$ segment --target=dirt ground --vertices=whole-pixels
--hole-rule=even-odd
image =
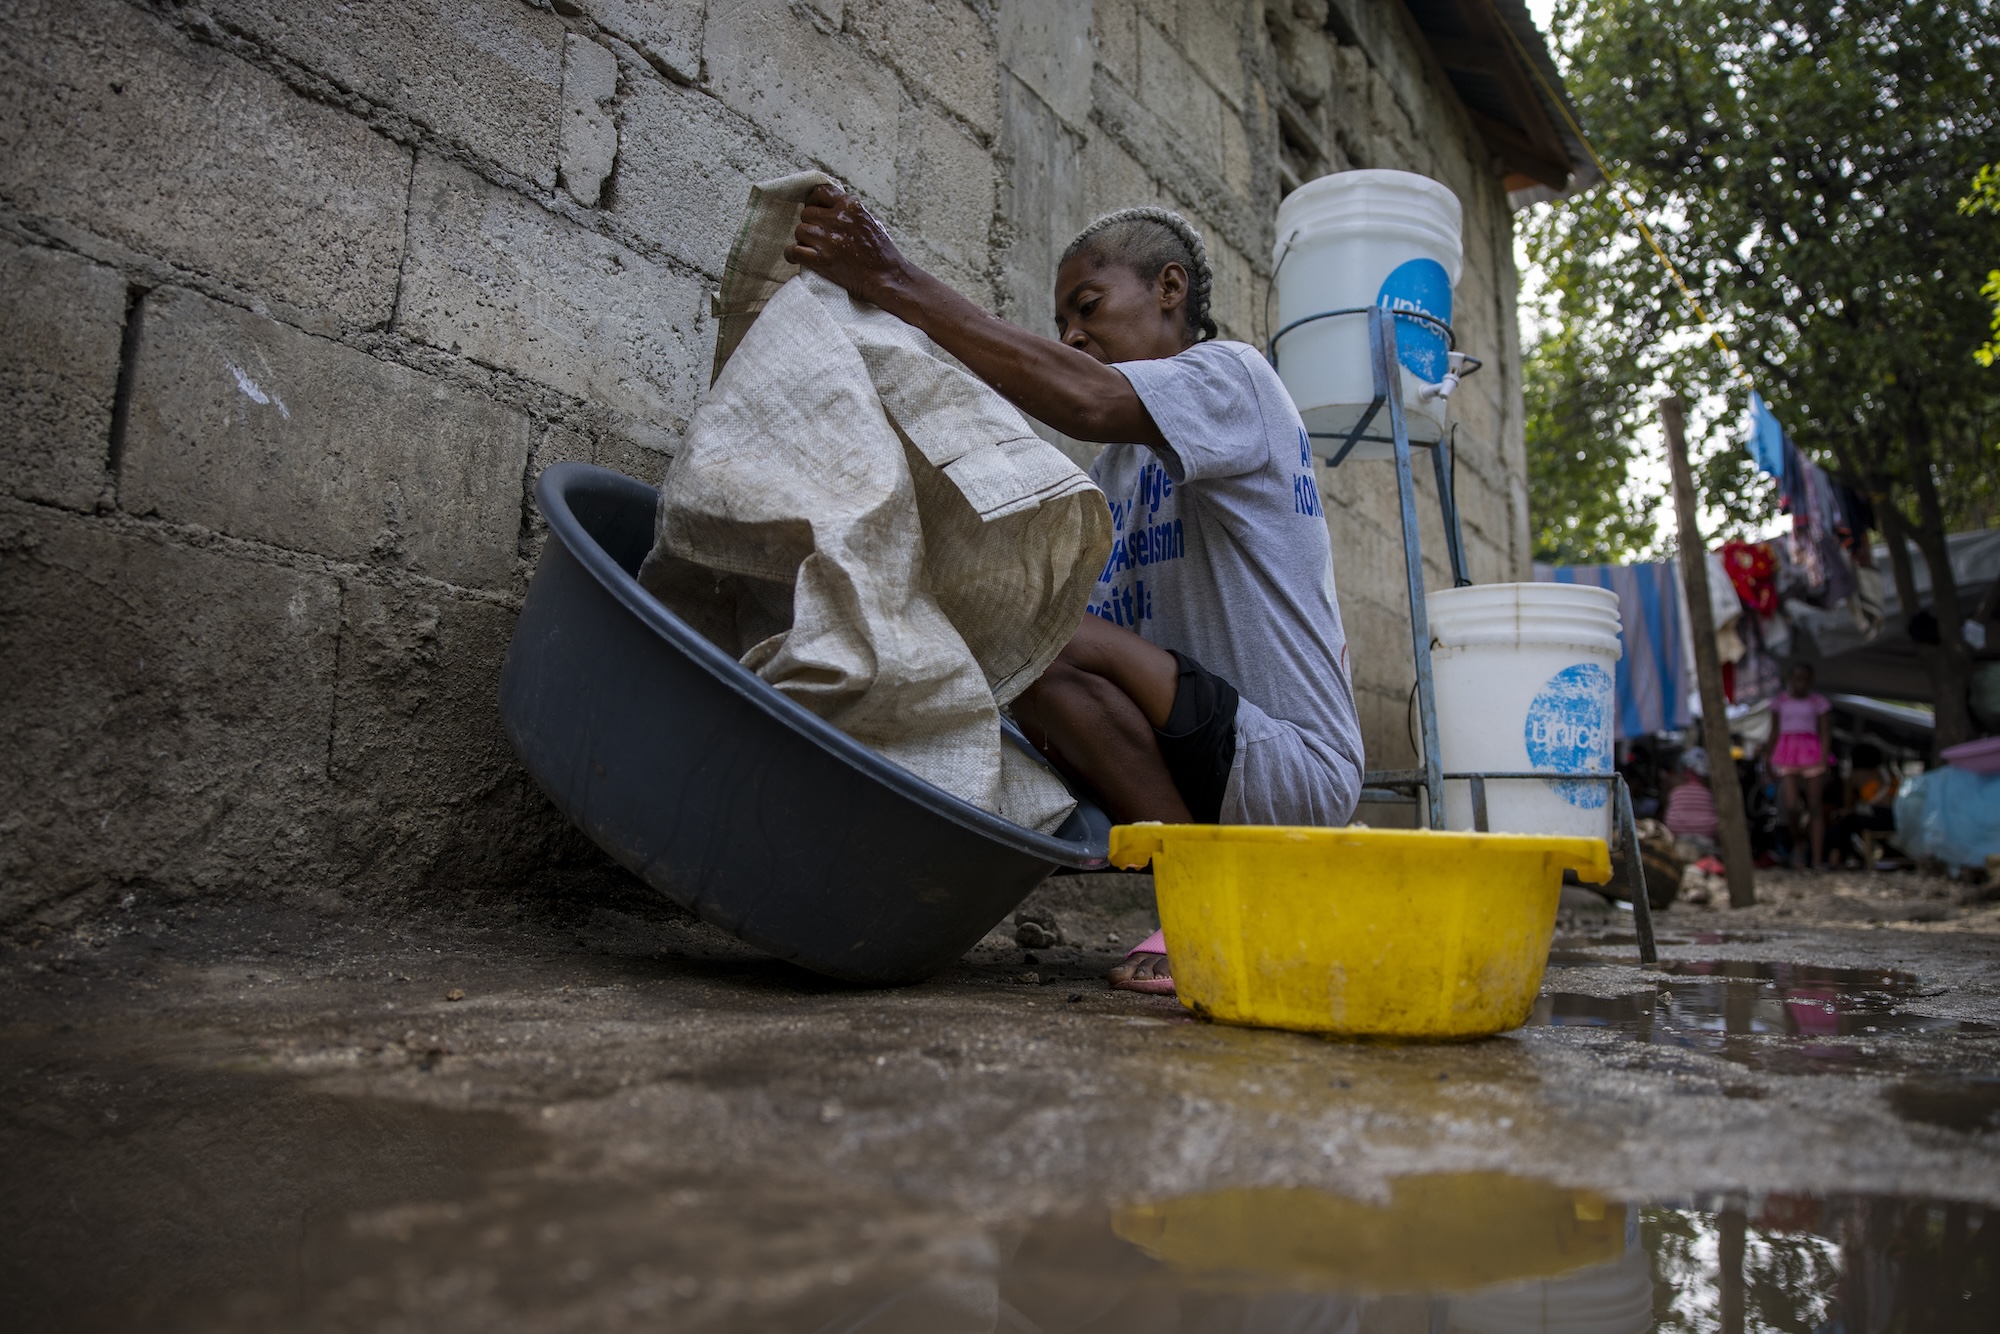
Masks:
[[[845,988],[767,959],[644,897],[553,904],[506,923],[326,920],[276,913],[134,903],[114,922],[6,950],[0,1105],[0,1284],[24,1329],[717,1330],[1295,1330],[1711,1328],[1732,1299],[1774,1302],[1772,1320],[1824,1320],[1886,1288],[1913,1328],[1970,1329],[2000,1264],[2000,908],[1918,875],[1812,876],[1767,872],[1754,910],[1672,908],[1659,915],[1662,966],[1637,966],[1628,911],[1571,892],[1534,1020],[1484,1042],[1397,1047],[1208,1025],[1167,999],[1106,990],[1102,973],[1154,924],[1148,877],[1109,874],[1052,879],[1027,905],[1056,917],[1066,943],[1024,950],[1007,924],[937,979],[893,992]],[[1538,1311],[1622,1291],[1640,1323],[1506,1323],[1529,1283]],[[1910,1227],[1945,1271],[1912,1270]],[[1901,1277],[1857,1298],[1858,1274]]]

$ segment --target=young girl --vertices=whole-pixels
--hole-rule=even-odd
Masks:
[[[1788,690],[1771,702],[1775,725],[1766,753],[1773,773],[1781,782],[1780,804],[1785,813],[1791,842],[1793,866],[1804,869],[1804,848],[1800,838],[1800,779],[1805,785],[1804,818],[1810,829],[1812,869],[1819,869],[1824,863],[1824,816],[1822,810],[1822,789],[1830,755],[1830,701],[1812,690],[1815,669],[1802,662],[1791,669]]]
[[[1076,439],[1106,444],[1090,472],[1112,507],[1115,547],[1072,641],[1043,677],[1011,706],[1016,720],[1053,763],[1094,790],[1117,821],[1343,825],[1358,799],[1363,756],[1334,587],[1330,545],[1305,430],[1284,386],[1256,348],[1217,339],[1209,308],[1212,277],[1201,236],[1181,216],[1159,208],[1131,208],[1099,218],[1067,247],[1055,276],[1057,342],[1000,321],[906,259],[859,201],[828,185],[810,196],[787,257],[917,327],[1027,414]],[[1158,933],[1112,975],[1113,984],[1158,992],[1172,989]]]
[[[1681,756],[1681,771],[1664,804],[1661,821],[1677,841],[1689,844],[1696,857],[1715,855],[1719,821],[1712,790],[1709,785],[1709,766],[1705,749],[1693,746]]]

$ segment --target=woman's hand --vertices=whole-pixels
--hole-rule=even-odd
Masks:
[[[914,271],[883,228],[858,199],[831,185],[820,185],[808,196],[795,232],[794,244],[786,250],[786,259],[827,278],[855,296],[885,308],[910,287]]]

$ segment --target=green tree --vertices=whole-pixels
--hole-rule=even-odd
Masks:
[[[1994,0],[1916,4],[1903,0],[1570,0],[1555,24],[1583,124],[1672,257],[1802,449],[1865,489],[1882,519],[1902,607],[1916,607],[1908,539],[1931,570],[1942,643],[1923,649],[1935,689],[1940,746],[1972,734],[1966,690],[1972,655],[1958,628],[1968,614],[1946,562],[1945,532],[1988,519],[2000,487],[2000,377],[1981,372],[1972,355],[1988,337],[1991,316],[1972,257],[1992,252],[1993,219],[1957,206],[1980,166],[2000,159],[2000,20]],[[1524,223],[1527,248],[1548,275],[1560,333],[1613,349],[1582,368],[1602,382],[1563,390],[1616,399],[1627,423],[1671,385],[1697,405],[1691,428],[1707,504],[1738,522],[1767,511],[1769,493],[1732,437],[1747,394],[1604,187],[1540,211]],[[1600,435],[1600,450],[1631,448]]]
[[[2000,164],[1989,163],[1982,168],[1972,184],[1971,192],[1959,204],[1960,211],[1969,215],[1984,212],[2000,215]],[[1986,344],[1975,351],[1974,355],[1981,365],[1991,368],[2000,360],[2000,268],[1989,270],[1980,293],[1993,302],[1991,336]]]

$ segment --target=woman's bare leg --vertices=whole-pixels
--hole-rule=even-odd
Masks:
[[[1186,824],[1192,817],[1166,766],[1154,729],[1166,723],[1178,688],[1179,665],[1172,655],[1135,634],[1088,614],[1050,669],[1012,704],[1013,717],[1030,739],[1057,767],[1089,784],[1104,800],[1113,818],[1121,823],[1149,820]],[[1112,983],[1170,975],[1164,955],[1140,955],[1110,972]]]
[[[1045,674],[1013,703],[1012,714],[1029,738],[1056,766],[1088,783],[1104,799],[1111,815],[1120,823],[1152,820],[1186,824],[1191,816],[1166,767],[1154,729],[1166,723],[1178,685],[1179,665],[1172,655],[1128,631],[1090,615]]]

